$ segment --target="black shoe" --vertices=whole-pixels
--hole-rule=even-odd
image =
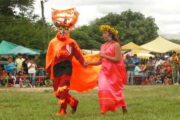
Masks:
[[[74,114],[76,112],[78,105],[79,101],[77,99],[77,104],[76,105],[72,107],[72,109],[71,113]]]

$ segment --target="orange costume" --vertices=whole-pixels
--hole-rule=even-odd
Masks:
[[[72,9],[62,10],[60,10],[52,9],[52,18],[53,22],[57,29],[57,33],[56,37],[51,40],[49,44],[47,53],[46,58],[46,73],[48,73],[53,80],[54,82],[53,84],[55,95],[59,100],[58,104],[61,106],[59,112],[58,111],[56,115],[65,115],[66,113],[67,104],[69,104],[70,105],[72,109],[72,113],[75,113],[78,105],[78,100],[77,100],[69,94],[69,89],[75,90],[79,92],[89,91],[87,90],[92,89],[97,85],[97,79],[100,69],[100,65],[99,67],[95,67],[89,66],[85,69],[86,68],[83,68],[85,60],[90,61],[94,61],[98,59],[100,55],[83,56],[78,45],[74,40],[70,38],[69,32],[73,27],[74,29],[75,24],[77,21],[79,14],[73,7]],[[65,14],[70,16],[59,16],[59,14]],[[61,18],[62,19],[63,17],[63,21],[58,20]]]

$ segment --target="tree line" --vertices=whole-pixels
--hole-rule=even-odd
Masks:
[[[43,39],[43,22],[40,16],[36,14],[34,14],[34,10],[33,5],[35,0],[1,0],[0,3],[0,43],[3,39],[13,43],[27,47],[37,49],[47,49],[48,44],[51,39],[56,36],[56,30],[52,23],[45,23],[45,32],[44,30],[45,39]],[[84,25],[76,28],[70,32],[71,38],[77,41],[77,42],[82,49],[99,49],[101,45],[104,41],[102,35],[102,34],[99,30],[99,26],[103,24],[111,25],[112,26],[119,31],[118,37],[120,38],[122,46],[127,43],[133,42],[139,45],[146,43],[158,37],[158,33],[157,32],[159,28],[158,27],[155,22],[155,18],[151,17],[152,16],[146,17],[140,12],[134,12],[130,10],[125,11],[121,13],[110,13],[105,16],[101,18],[98,18],[90,22],[89,25]],[[18,7],[20,12],[18,14],[15,10],[15,7]],[[176,41],[172,41],[179,44],[180,42]]]

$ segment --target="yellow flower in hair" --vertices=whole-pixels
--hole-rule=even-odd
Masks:
[[[116,30],[112,27],[108,25],[101,25],[100,27],[100,31],[103,32],[104,31],[108,31],[116,36],[118,35],[118,31]]]

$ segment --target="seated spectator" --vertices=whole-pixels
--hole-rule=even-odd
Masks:
[[[11,72],[7,75],[9,76],[8,79],[8,87],[14,87],[16,79],[12,74]]]
[[[144,75],[143,72],[140,67],[141,67],[140,63],[136,63],[135,66],[136,64],[134,71],[134,75],[137,76],[138,75],[139,77],[139,75],[143,76]]]
[[[136,63],[136,66],[134,70],[134,80],[135,84],[147,84],[146,79],[146,77],[140,67],[141,67],[140,63]]]
[[[158,75],[157,73],[155,80],[155,84],[162,84],[162,80],[159,73]]]
[[[20,72],[19,70],[18,75],[16,75],[16,79],[14,87],[23,87],[24,86],[22,78],[23,78],[23,74],[21,70]]]
[[[42,75],[43,85],[45,85],[45,77],[44,76],[45,74],[43,66],[40,66],[39,69],[36,70],[36,75],[38,76],[39,73],[41,77]],[[37,78],[36,79],[37,81]]]
[[[31,81],[27,79],[27,75],[26,74],[24,75],[22,80],[23,80],[24,87],[28,87],[28,86],[32,88],[32,86],[30,82]]]
[[[3,70],[0,77],[0,82],[2,86],[5,86],[7,82],[8,77],[7,76],[6,70]]]
[[[41,75],[40,71],[37,75],[36,80],[36,86],[43,86],[43,78],[45,78]]]
[[[46,87],[50,87],[53,86],[53,80],[49,79],[45,80],[45,83]]]
[[[155,78],[153,74],[151,74],[149,78],[149,84],[152,85],[155,83]]]
[[[170,79],[166,76],[168,75],[165,75],[164,78],[163,85],[170,85],[171,83]]]

